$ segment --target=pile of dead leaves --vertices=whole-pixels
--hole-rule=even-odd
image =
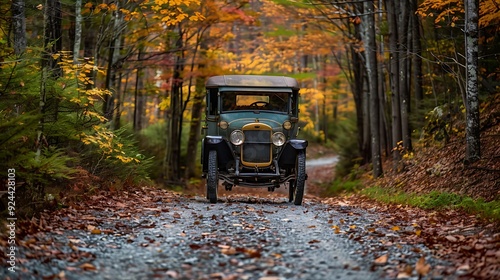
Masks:
[[[424,193],[432,191],[441,191],[465,195],[476,199],[481,198],[487,201],[500,200],[500,94],[497,94],[493,99],[483,104],[481,119],[481,159],[473,163],[468,163],[465,159],[466,150],[465,141],[465,135],[455,135],[443,146],[421,147],[415,149],[413,155],[402,160],[400,166],[395,170],[391,161],[387,161],[384,165],[384,177],[367,183],[374,185],[396,188],[408,192]],[[466,129],[461,126],[461,130]]]
[[[448,261],[454,265],[449,266],[431,267],[425,260],[425,255],[413,265],[409,265],[402,256],[397,257],[399,263],[389,269],[386,273],[389,278],[404,278],[412,275],[412,270],[416,271],[418,275],[425,276],[432,271],[435,277],[446,275],[458,275],[463,279],[500,279],[500,232],[497,224],[487,224],[473,216],[464,214],[456,210],[440,211],[429,211],[402,205],[389,205],[376,202],[359,195],[353,195],[347,198],[329,198],[323,201],[324,203],[338,205],[338,204],[364,208],[379,214],[381,219],[373,222],[373,226],[363,230],[349,229],[349,238],[362,243],[369,238],[376,238],[380,241],[378,245],[367,247],[368,253],[376,255],[386,251],[389,247],[394,246],[423,244],[431,250],[433,257]],[[374,262],[374,266],[384,266],[392,256],[384,254],[377,257]],[[414,245],[413,250],[419,250]],[[416,252],[423,255],[423,252]]]
[[[158,215],[170,210],[164,206],[155,208],[156,202],[171,202],[180,199],[178,194],[160,189],[147,187],[143,188],[135,187],[118,192],[101,191],[94,195],[85,194],[78,200],[70,201],[67,207],[54,211],[45,211],[30,219],[18,220],[16,224],[16,240],[18,248],[27,248],[26,258],[46,260],[53,258],[63,258],[70,262],[81,262],[87,260],[80,268],[86,270],[93,270],[91,262],[94,258],[93,254],[86,251],[74,249],[79,244],[79,240],[70,239],[69,248],[73,248],[72,252],[63,252],[60,248],[54,247],[52,241],[39,238],[46,232],[57,233],[61,235],[70,230],[83,230],[91,234],[110,234],[127,230],[127,226],[120,222],[112,223],[114,227],[105,227],[109,218],[101,215],[92,215],[92,213],[115,213],[119,216],[121,221],[132,221],[139,220],[145,212]],[[5,249],[9,246],[8,239],[1,235],[8,231],[1,231],[0,236],[0,246]],[[0,250],[0,262],[7,260],[6,250]],[[137,224],[138,227],[154,227],[154,225],[142,224]],[[19,262],[23,262],[22,258]]]
[[[482,104],[481,115],[481,159],[473,163],[468,163],[465,159],[465,135],[454,135],[446,145],[438,146],[417,148],[412,156],[402,160],[402,167],[395,169],[391,160],[384,163],[384,177],[375,180],[369,179],[365,183],[370,186],[375,185],[417,194],[428,193],[432,191],[453,193],[487,201],[500,200],[500,93],[493,98]],[[418,225],[418,231],[408,234],[408,241],[415,242],[421,242],[435,251],[436,255],[454,262],[456,270],[466,278],[473,277],[483,279],[500,279],[500,226],[496,223],[489,224],[465,213],[453,210],[436,212],[432,211],[427,211],[395,205],[387,205],[377,204],[380,210],[390,213],[389,219],[394,219],[402,223],[402,227],[410,225]],[[358,203],[371,204],[376,204],[363,198],[359,198]]]

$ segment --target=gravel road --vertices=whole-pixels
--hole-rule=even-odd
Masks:
[[[432,266],[433,270],[426,279],[457,279],[457,275],[445,271],[450,264],[433,256],[430,250],[418,242],[409,242],[401,236],[414,236],[419,229],[411,223],[396,231],[397,215],[382,213],[376,208],[368,209],[339,197],[321,200],[313,195],[307,195],[302,206],[296,206],[287,201],[287,191],[261,194],[254,192],[221,193],[218,204],[211,204],[201,195],[184,195],[153,188],[144,188],[116,193],[102,192],[82,200],[79,204],[53,212],[49,212],[23,226],[24,232],[17,235],[16,272],[10,272],[5,264],[0,271],[0,279],[249,279],[271,280],[286,279],[386,279],[391,278],[418,279],[418,260],[425,260],[419,267]],[[328,172],[323,166],[335,164],[336,157],[309,161],[308,173],[325,175],[310,176],[307,182],[312,185],[325,180]]]
[[[379,224],[375,230],[371,229],[379,218],[376,211],[368,211],[340,203],[328,204],[309,197],[301,207],[288,203],[284,197],[267,198],[238,195],[224,197],[216,204],[210,204],[202,197],[189,197],[159,190],[127,193],[121,200],[114,200],[102,195],[93,196],[94,207],[64,209],[55,214],[48,214],[36,223],[41,225],[42,230],[23,237],[18,255],[18,271],[13,273],[0,269],[0,278],[5,279],[263,279],[377,279],[386,278],[402,264],[415,264],[421,254],[427,249],[422,246],[398,244],[393,246],[376,247],[390,238],[397,240],[398,236]],[[394,257],[392,261],[381,262],[375,258],[390,253]],[[439,260],[429,260],[434,266]]]

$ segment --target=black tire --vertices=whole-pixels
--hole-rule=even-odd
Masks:
[[[306,169],[305,165],[306,159],[305,150],[299,150],[297,153],[295,169],[295,177],[296,175],[294,190],[295,191],[294,198],[294,204],[297,205],[301,205],[303,199],[305,188],[306,173]]]
[[[217,192],[219,179],[218,172],[217,151],[215,150],[211,150],[209,151],[208,160],[208,170],[206,184],[207,182],[207,197],[211,204],[212,203],[217,203]]]
[[[289,186],[289,202],[292,202],[294,200],[295,186],[295,180],[291,180],[288,182]]]

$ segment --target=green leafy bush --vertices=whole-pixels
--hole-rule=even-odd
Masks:
[[[94,175],[110,180],[117,179],[126,184],[137,184],[149,180],[149,171],[153,163],[153,159],[144,155],[138,148],[137,142],[132,134],[127,134],[125,128],[120,128],[114,132],[103,126],[95,126],[92,132],[88,134],[82,133],[82,141],[86,146],[82,152],[82,161],[86,164],[86,168]]]
[[[59,66],[63,75],[59,77],[51,77],[42,83],[39,59],[40,55],[36,50],[30,50],[22,57],[2,57],[3,62],[0,66],[0,128],[0,166],[2,170],[15,169],[17,187],[23,200],[22,204],[44,208],[45,186],[57,186],[62,190],[73,180],[72,175],[82,171],[82,166],[88,172],[102,177],[102,181],[120,181],[124,184],[133,184],[148,180],[152,160],[141,153],[136,140],[124,130],[112,131],[107,128],[106,120],[102,114],[102,101],[109,91],[94,87],[90,74],[95,68],[92,61],[75,66],[67,54],[61,52]]]

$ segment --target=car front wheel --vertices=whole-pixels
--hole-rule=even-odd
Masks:
[[[295,169],[295,176],[296,176],[294,184],[294,195],[293,200],[295,205],[301,205],[302,203],[303,198],[305,189],[306,171],[305,165],[306,159],[305,150],[299,150],[297,153]],[[292,198],[291,195],[290,198]]]
[[[217,151],[215,150],[210,150],[209,152],[208,159],[208,163],[207,186],[207,197],[211,204],[212,203],[217,203],[217,198],[218,180],[219,182],[218,174]]]

